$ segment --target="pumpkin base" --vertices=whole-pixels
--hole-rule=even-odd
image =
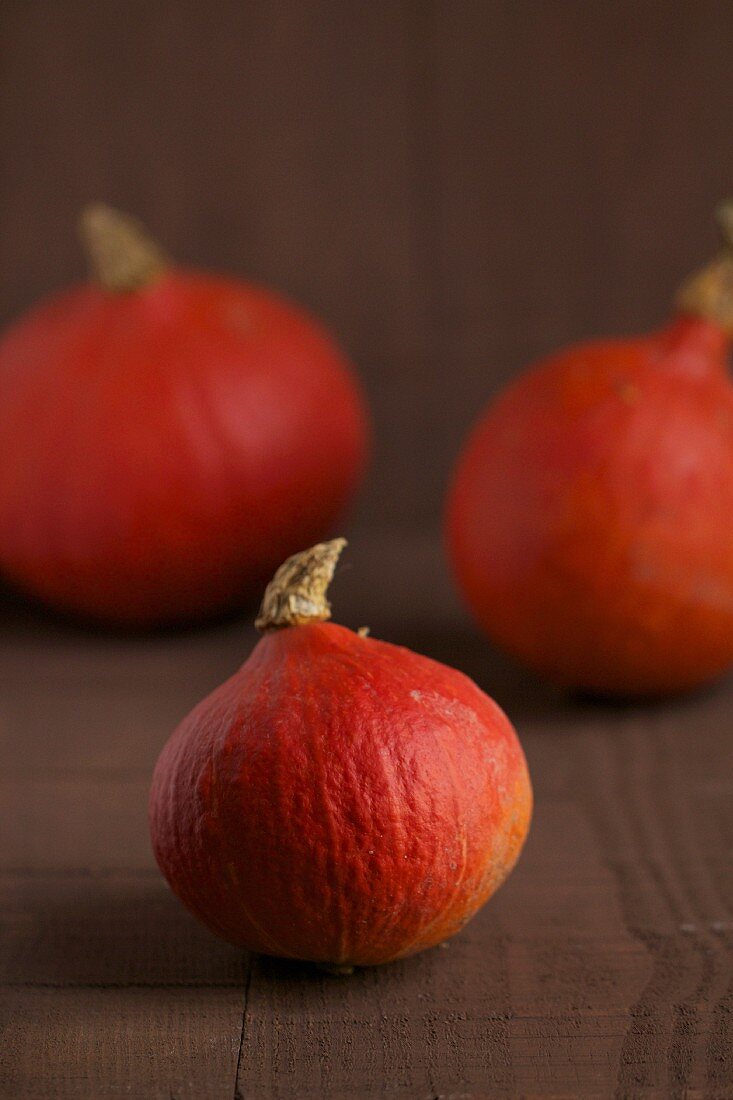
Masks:
[[[332,976],[348,976],[353,974],[355,969],[354,965],[322,963],[315,963],[317,969]]]

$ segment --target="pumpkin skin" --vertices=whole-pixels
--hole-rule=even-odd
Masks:
[[[717,676],[733,662],[733,394],[727,374],[728,327],[708,317],[681,314],[658,333],[637,339],[593,342],[563,351],[530,369],[492,403],[475,429],[459,461],[448,498],[446,523],[448,548],[458,582],[473,613],[490,636],[513,655],[559,683],[606,694],[655,695],[691,689]]]
[[[266,633],[244,666],[185,719],[163,750],[155,770],[150,801],[151,836],[158,864],[178,898],[218,936],[256,952],[346,967],[384,963],[428,948],[458,931],[506,878],[517,858],[530,824],[531,790],[525,760],[512,726],[499,708],[464,675],[406,649],[361,636],[339,625],[317,622]]]
[[[236,280],[168,267],[147,286],[115,293],[92,283],[70,289],[40,304],[14,325],[0,343],[0,568],[10,580],[58,609],[134,627],[201,619],[252,599],[284,555],[326,533],[357,488],[366,462],[367,430],[363,400],[344,357],[323,329],[302,311],[262,288]]]

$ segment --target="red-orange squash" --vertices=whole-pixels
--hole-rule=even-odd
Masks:
[[[241,669],[202,703],[180,724],[157,761],[150,799],[150,827],[156,858],[173,891],[214,933],[257,952],[342,967],[384,963],[429,947],[456,933],[506,878],[517,858],[530,824],[531,788],[525,760],[513,728],[501,710],[463,674],[417,654],[325,621],[330,611],[324,595],[344,540],[334,540],[288,559],[268,588],[258,622],[264,636]]]
[[[121,624],[148,625],[201,618],[255,597],[279,561],[302,545],[326,535],[359,483],[365,461],[367,415],[348,363],[329,335],[302,310],[252,283],[175,267],[146,237],[136,222],[102,206],[90,209],[82,222],[96,277],[37,305],[6,332],[0,343],[0,570],[18,585],[60,609]]]
[[[682,287],[674,317],[662,330],[639,338],[601,340],[564,350],[532,367],[493,401],[476,426],[458,462],[447,504],[447,542],[458,582],[475,616],[494,640],[528,665],[567,686],[620,695],[651,695],[690,689],[717,676],[733,662],[733,395],[726,362],[733,325],[733,211],[723,209],[727,244],[716,261]]]

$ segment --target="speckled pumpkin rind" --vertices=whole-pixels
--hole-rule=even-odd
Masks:
[[[150,822],[156,857],[174,892],[204,923],[225,939],[262,953],[343,965],[383,963],[428,948],[458,931],[505,879],[515,863],[530,825],[531,789],[526,764],[514,730],[501,710],[464,675],[408,650],[362,636],[332,623],[314,623],[266,633],[242,669],[191,713],[166,745],[156,768],[150,802]]]

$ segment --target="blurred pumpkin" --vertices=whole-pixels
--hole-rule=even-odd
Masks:
[[[620,695],[651,695],[693,688],[718,675],[733,662],[733,393],[728,374],[728,353],[733,326],[733,204],[721,209],[724,246],[718,258],[683,285],[672,320],[657,332],[631,339],[598,340],[560,351],[529,369],[494,400],[478,422],[459,459],[448,499],[446,522],[448,547],[458,582],[477,619],[495,641],[526,664],[567,686]]]
[[[87,209],[81,223],[92,266],[93,280],[45,299],[13,325],[0,342],[0,568],[10,580],[59,609],[116,623],[145,626],[201,618],[249,600],[283,556],[327,533],[360,482],[365,460],[367,429],[363,401],[346,359],[327,332],[302,310],[261,287],[237,279],[181,269],[171,263],[134,220],[102,205]]]

